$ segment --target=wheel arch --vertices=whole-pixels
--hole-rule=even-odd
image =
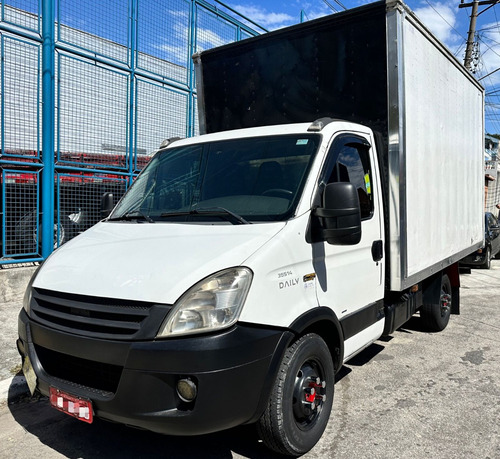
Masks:
[[[321,337],[327,345],[331,353],[335,371],[336,374],[342,366],[344,354],[344,341],[342,327],[337,317],[332,309],[323,306],[308,311],[300,316],[293,322],[289,328],[295,334],[295,339],[308,333],[315,333]]]
[[[423,304],[432,304],[439,303],[443,275],[447,275],[451,285],[452,291],[452,299],[453,297],[451,313],[456,315],[460,314],[460,287],[459,264],[456,263],[446,268],[446,269],[435,274],[423,282]]]
[[[302,336],[311,333],[315,333],[323,339],[328,347],[332,358],[335,374],[339,371],[343,364],[344,350],[344,342],[342,329],[339,321],[334,312],[329,307],[317,307],[306,312],[297,318],[286,330],[275,351],[271,362],[266,380],[261,392],[261,397],[256,411],[254,415],[247,423],[252,423],[257,421],[264,411],[271,392],[272,385],[277,376],[279,367],[284,354],[289,347]]]
[[[431,278],[427,283],[423,283],[426,288],[424,290],[424,303],[435,303],[439,302],[440,292],[443,275],[447,275],[451,285],[452,291],[452,303],[451,314],[460,315],[460,283],[459,264],[456,263],[451,265]]]
[[[447,268],[444,273],[447,274],[451,284],[452,290],[452,303],[451,314],[460,315],[460,286],[461,286],[460,282],[459,263],[455,263]]]
[[[426,329],[431,332],[440,332],[447,327],[451,312],[457,314],[459,310],[459,287],[455,285],[460,281],[454,265],[449,266],[451,267],[437,273],[423,282],[423,303],[420,310],[420,316],[423,324]]]

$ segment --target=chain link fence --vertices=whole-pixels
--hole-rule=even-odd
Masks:
[[[112,192],[116,203],[165,138],[193,136],[198,133],[195,79],[191,56],[195,52],[250,37],[266,31],[216,0],[212,4],[204,0],[79,0],[7,0],[0,3],[0,192],[0,265],[43,260],[52,250],[99,221],[101,196],[106,192]]]

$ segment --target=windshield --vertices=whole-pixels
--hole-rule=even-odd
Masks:
[[[318,134],[292,135],[249,138],[214,142],[167,149],[157,154],[136,180],[110,217],[110,220],[125,220],[140,219],[144,221],[201,221],[243,223],[254,221],[278,221],[290,218],[294,213],[308,173],[320,141]]]

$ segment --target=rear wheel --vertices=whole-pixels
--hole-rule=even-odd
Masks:
[[[452,290],[450,281],[447,275],[443,273],[441,284],[441,289],[439,303],[429,304],[424,304],[421,309],[421,317],[424,322],[425,327],[430,331],[436,332],[444,330],[448,324],[450,316],[452,304]]]
[[[327,425],[333,401],[334,389],[334,368],[331,355],[327,345],[322,338],[314,333],[310,333],[300,338],[288,349],[283,358],[266,410],[257,424],[260,437],[269,448],[279,453],[294,456],[300,456],[310,450],[320,439]]]

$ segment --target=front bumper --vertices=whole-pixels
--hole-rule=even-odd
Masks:
[[[283,354],[292,336],[291,332],[239,325],[217,334],[141,342],[101,340],[74,335],[51,329],[30,320],[23,309],[19,316],[19,347],[22,357],[28,355],[37,377],[37,388],[43,395],[48,395],[50,386],[92,401],[95,416],[117,422],[171,435],[196,435],[218,431],[256,420],[263,411]],[[196,399],[190,403],[183,402],[176,393],[177,380],[188,377],[196,382],[198,391]]]

